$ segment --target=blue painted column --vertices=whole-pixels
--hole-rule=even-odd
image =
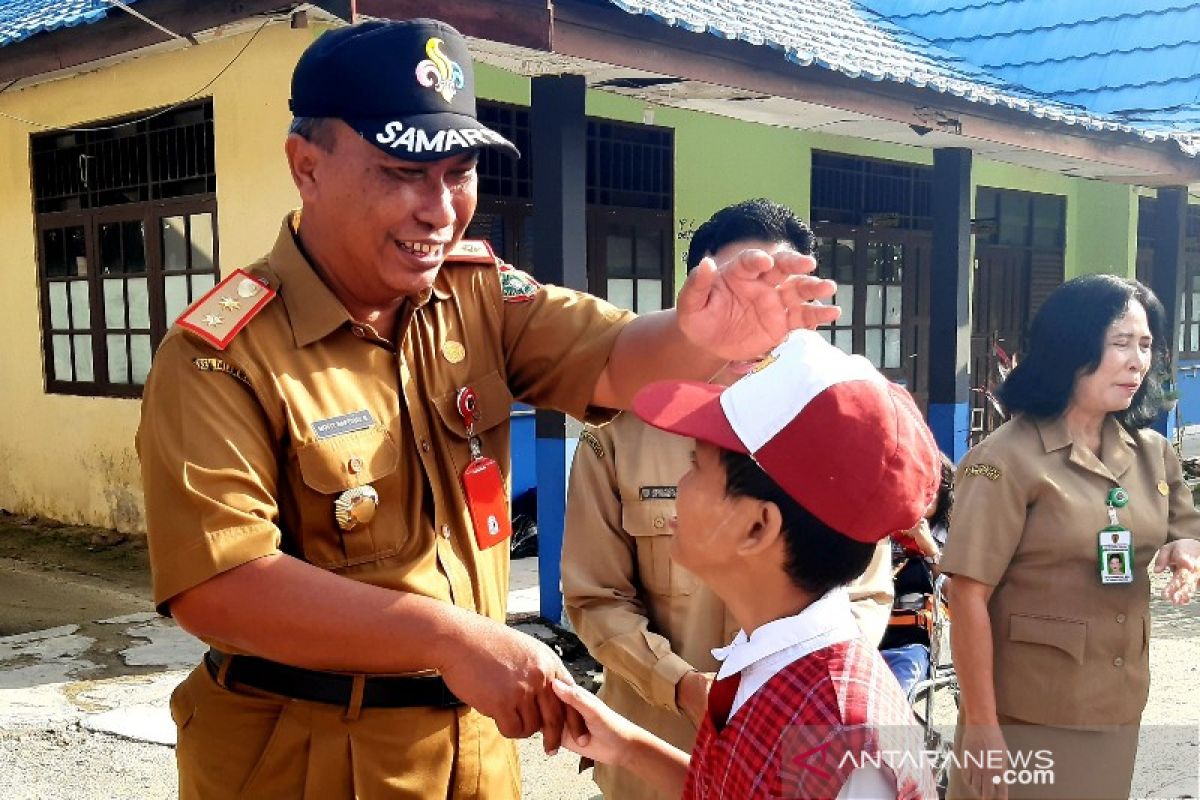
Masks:
[[[940,448],[957,463],[966,452],[969,438],[969,414],[970,404],[968,370],[970,350],[970,227],[972,151],[964,148],[944,148],[935,150],[932,192],[932,254],[930,302],[928,420]]]
[[[532,159],[534,274],[541,282],[587,290],[586,251],[586,151],[585,78],[580,75],[537,76],[531,80],[531,152],[522,155]],[[558,624],[562,614],[560,567],[567,475],[573,441],[567,441],[567,418],[559,412],[538,410],[536,415],[540,616]]]
[[[1158,188],[1154,217],[1150,224],[1154,245],[1150,287],[1163,305],[1166,315],[1164,326],[1171,362],[1171,385],[1174,389],[1179,385],[1175,370],[1178,351],[1179,319],[1185,272],[1185,245],[1188,187]],[[1168,437],[1172,435],[1169,413],[1163,413],[1153,424],[1154,429]]]

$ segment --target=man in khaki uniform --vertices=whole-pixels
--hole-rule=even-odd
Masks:
[[[814,266],[800,257],[753,255],[718,270],[711,265],[682,289],[679,310],[635,318],[582,293],[545,286],[495,260],[484,243],[461,241],[478,199],[475,166],[480,147],[516,148],[476,120],[471,60],[461,35],[441,22],[415,21],[357,25],[322,35],[300,58],[292,82],[293,125],[285,149],[303,210],[287,217],[268,257],[228,277],[184,313],[160,346],[145,392],[137,441],[143,474],[156,606],[212,647],[172,697],[181,797],[390,798],[518,798],[516,748],[502,738],[543,733],[547,749],[557,748],[564,724],[577,725],[550,689],[553,677],[570,678],[552,650],[504,626],[508,568],[506,503],[509,406],[515,398],[600,422],[653,376],[715,371],[723,362],[768,348],[791,328],[821,324],[838,312],[807,302],[831,295],[832,284],[802,275]]]
[[[622,414],[606,426],[585,428],[572,465],[564,537],[562,572],[565,608],[575,630],[605,670],[601,696],[609,707],[688,753],[692,748],[712,677],[718,666],[711,650],[729,644],[739,628],[716,595],[670,557],[677,480],[689,469],[693,440],[654,429],[631,414]],[[759,198],[722,209],[696,231],[687,254],[689,270],[707,256],[722,264],[747,248],[812,253],[813,232],[786,207]],[[877,647],[887,625],[893,596],[890,545],[882,542],[866,573],[849,587],[853,611],[867,641]],[[631,773],[611,765],[596,764],[595,779],[607,799],[666,798]],[[729,385],[757,365],[753,361],[730,364],[713,381]]]

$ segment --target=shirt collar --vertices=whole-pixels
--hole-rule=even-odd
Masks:
[[[777,619],[759,627],[749,636],[741,629],[730,645],[712,650],[714,658],[722,662],[717,678],[725,678],[741,672],[752,665],[791,647],[795,652],[789,654],[794,660],[836,642],[859,637],[859,630],[851,609],[848,590],[843,586],[831,590],[796,615]]]
[[[300,211],[294,211],[285,217],[276,241],[268,257],[268,265],[278,280],[278,291],[286,307],[297,347],[304,347],[327,336],[343,325],[353,321],[347,310],[321,278],[302,249],[296,234],[300,220]],[[433,287],[410,299],[413,306],[422,307],[432,299],[444,300],[452,296],[448,278],[440,270]]]
[[[1071,446],[1070,461],[1088,470],[1110,477],[1120,478],[1134,461],[1133,448],[1137,447],[1137,439],[1131,434],[1110,414],[1105,419],[1102,435],[1101,454],[1099,458],[1087,448],[1075,446],[1063,414],[1051,420],[1035,419],[1035,424],[1041,437],[1044,449],[1047,453]]]

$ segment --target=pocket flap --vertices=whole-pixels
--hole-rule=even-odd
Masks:
[[[1017,614],[1011,614],[1009,636],[1010,641],[1047,645],[1061,650],[1069,655],[1081,665],[1084,661],[1087,627],[1086,621],[1062,618]]]
[[[640,502],[636,501],[624,502],[621,508],[622,528],[632,537],[665,536],[673,533],[668,524],[674,513],[673,505],[666,501]]]
[[[395,471],[399,460],[399,449],[387,431],[378,426],[368,429],[312,442],[298,448],[297,457],[300,471],[306,485],[318,492],[332,494],[373,482]]]
[[[509,419],[514,399],[506,383],[498,371],[494,371],[484,376],[472,379],[465,384],[473,389],[477,396],[477,405],[478,419],[475,430],[476,434],[486,431]],[[457,408],[457,396],[459,388],[434,399],[434,404],[446,428],[463,441],[467,438],[465,424]]]

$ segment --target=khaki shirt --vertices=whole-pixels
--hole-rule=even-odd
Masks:
[[[1178,538],[1200,538],[1200,520],[1174,451],[1161,435],[1146,429],[1128,432],[1110,417],[1103,428],[1100,458],[1085,446],[1074,444],[1063,419],[1043,421],[1021,416],[1007,422],[968,453],[958,470],[950,535],[941,562],[942,569],[995,587],[989,605],[993,636],[996,703],[999,714],[1033,723],[1058,726],[1124,724],[1138,721],[1146,702],[1149,684],[1148,640],[1150,634],[1148,566],[1159,547]],[[1132,583],[1103,585],[1099,575],[1098,536],[1109,521],[1105,498],[1117,485],[1129,491],[1129,504],[1117,511],[1120,523],[1131,531],[1134,550]]]
[[[563,547],[562,576],[565,609],[578,635],[606,671],[600,696],[619,713],[690,753],[697,730],[675,703],[676,684],[689,670],[715,672],[719,665],[710,652],[729,643],[739,629],[719,598],[693,575],[670,559],[671,531],[667,523],[675,514],[675,490],[678,479],[688,470],[694,440],[656,430],[631,414],[621,414],[607,426],[585,429],[578,444],[570,476]],[[850,586],[854,612],[866,640],[877,646],[889,620],[892,598],[890,545],[882,542],[864,576]],[[597,764],[595,778],[607,798],[663,798],[627,772]]]
[[[177,326],[167,335],[157,353],[145,391],[137,445],[142,464],[155,604],[163,611],[174,596],[221,573],[262,556],[282,552],[348,578],[441,600],[504,622],[510,565],[506,543],[480,551],[472,531],[459,477],[471,458],[464,426],[454,404],[458,388],[469,385],[477,391],[482,452],[500,463],[506,484],[509,479],[509,413],[513,399],[603,421],[611,415],[589,409],[590,396],[620,330],[633,316],[604,302],[570,290],[546,286],[524,294],[503,291],[495,260],[446,261],[431,290],[402,307],[398,348],[353,320],[298,249],[289,217],[269,255],[246,270],[279,292],[222,351]],[[379,510],[371,522],[345,532],[335,524],[334,501],[342,491],[370,484],[379,494]],[[453,754],[455,730],[452,712],[445,732],[447,757]],[[405,748],[406,728],[397,725],[390,747]],[[331,422],[347,415],[361,421],[344,432]],[[227,652],[239,652],[228,643],[208,642]],[[489,719],[490,740],[499,735]]]

